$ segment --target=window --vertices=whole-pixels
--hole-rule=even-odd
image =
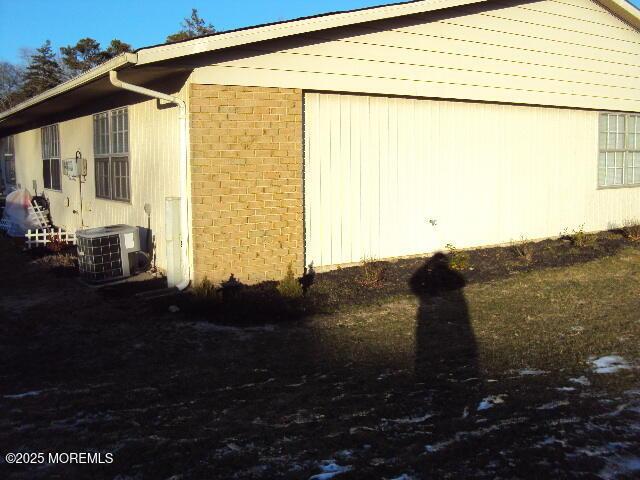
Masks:
[[[599,119],[599,152],[598,185],[602,187],[640,185],[640,114],[602,113]]]
[[[4,138],[0,142],[0,153],[1,155],[0,160],[2,163],[0,166],[0,174],[3,173],[4,181],[6,185],[16,185],[15,157],[14,144],[14,136]]]
[[[129,138],[128,113],[127,108],[123,108],[94,115],[93,119],[94,135],[95,181],[96,197],[121,201],[130,201],[129,146]]]
[[[60,152],[59,139],[59,134],[58,125],[54,124],[41,129],[41,137],[44,187],[48,189],[57,190],[61,190]]]

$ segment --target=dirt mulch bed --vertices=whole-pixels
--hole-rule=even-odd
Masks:
[[[549,267],[560,267],[578,264],[613,255],[623,247],[635,244],[616,232],[604,232],[597,234],[588,235],[585,240],[586,245],[578,247],[568,239],[550,239],[526,244],[530,251],[529,262],[512,246],[496,247],[464,251],[458,253],[467,256],[467,268],[459,270],[466,284],[481,283],[507,277],[516,274]],[[324,297],[323,304],[333,309],[341,305],[358,305],[374,303],[399,295],[410,294],[409,281],[412,275],[421,268],[431,256],[376,262],[382,269],[382,280],[376,285],[363,285],[363,266],[357,266],[338,269],[316,275],[311,291],[315,294],[322,293]]]
[[[200,316],[217,323],[240,324],[270,323],[284,321],[297,321],[318,313],[332,313],[349,307],[383,303],[394,297],[412,294],[409,282],[414,273],[418,272],[432,256],[421,257],[391,261],[370,262],[368,266],[354,266],[316,274],[311,278],[305,277],[300,281],[308,288],[302,299],[284,299],[277,291],[277,282],[266,282],[251,286],[244,286],[232,296],[225,296],[219,288],[215,293],[202,296],[197,288],[180,295],[156,301],[155,308],[160,311],[165,310],[171,305],[177,305],[184,314]],[[481,283],[508,277],[519,273],[551,267],[560,267],[578,264],[613,255],[622,248],[635,244],[617,232],[604,232],[597,234],[583,236],[581,245],[577,245],[575,239],[551,239],[519,245],[471,250],[462,252],[449,252],[448,257],[451,262],[464,257],[465,267],[457,271],[465,284]],[[379,281],[372,282],[370,278],[376,274],[367,273],[367,269],[378,271]]]

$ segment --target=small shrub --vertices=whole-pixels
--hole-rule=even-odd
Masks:
[[[381,286],[384,280],[385,268],[384,263],[372,258],[365,257],[362,261],[360,277],[358,281],[361,285],[369,287],[377,287]]]
[[[215,298],[218,294],[216,289],[213,283],[205,276],[203,280],[193,288],[193,292],[195,296],[202,299],[209,298]]]
[[[449,257],[449,264],[450,268],[457,271],[461,271],[470,268],[470,259],[469,254],[456,248],[452,243],[448,243],[445,247],[448,251]]]
[[[640,220],[635,219],[635,220],[629,219],[625,220],[621,229],[624,237],[631,241],[635,242],[640,241]]]
[[[59,238],[55,233],[51,233],[48,237],[48,242],[47,240],[46,248],[52,253],[56,253],[56,254],[60,253],[67,248],[68,244],[64,241]]]
[[[581,224],[578,228],[571,231],[570,233],[568,227],[559,235],[563,238],[569,240],[573,246],[580,248],[588,247],[595,243],[596,237],[592,235],[587,234],[584,230],[584,224]]]
[[[534,251],[533,244],[524,237],[521,237],[521,240],[518,242],[512,242],[512,248],[518,258],[525,262],[527,264],[533,263]]]
[[[302,297],[303,293],[303,288],[301,284],[295,276],[292,268],[292,264],[290,262],[289,264],[284,278],[278,282],[277,289],[280,294],[281,295],[286,298],[293,299]]]

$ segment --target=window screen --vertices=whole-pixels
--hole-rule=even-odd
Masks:
[[[0,155],[1,153],[0,161],[3,163],[0,166],[0,174],[3,174],[4,182],[7,185],[16,185],[15,157],[14,144],[14,136],[4,138],[0,142]]]
[[[61,190],[60,154],[59,130],[56,124],[41,128],[41,139],[44,187],[50,189],[57,190]]]
[[[129,141],[128,109],[122,108],[94,115],[93,119],[94,131],[95,187],[96,197],[121,201],[130,201]]]
[[[599,119],[599,148],[598,185],[602,187],[632,185],[640,185],[640,115],[636,114],[608,113],[601,113]]]

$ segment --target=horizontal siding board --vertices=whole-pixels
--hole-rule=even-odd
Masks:
[[[579,110],[397,98],[308,93],[305,100],[319,109],[307,113],[305,131],[310,144],[334,144],[340,136],[340,149],[311,150],[304,165],[330,165],[319,180],[312,168],[306,168],[305,214],[310,225],[306,237],[306,260],[320,267],[358,262],[369,257],[386,258],[432,252],[452,243],[458,247],[471,247],[504,243],[524,237],[533,239],[558,235],[564,229],[602,230],[619,225],[627,218],[640,218],[640,188],[597,190],[597,112]],[[318,233],[341,238],[335,245],[324,243]],[[316,182],[333,185],[317,194]],[[355,170],[362,172],[360,178],[346,173]],[[346,212],[350,224],[348,230],[344,224]],[[360,146],[347,148],[346,144],[355,142]],[[434,228],[428,221],[432,219],[437,222]]]
[[[306,35],[304,44],[287,39],[212,56],[211,65],[196,68],[192,79],[199,83],[231,83],[354,92],[425,96],[586,108],[640,111],[640,34],[603,8],[587,0],[571,0],[583,7],[556,0],[544,0],[513,6],[481,10],[477,8],[457,10],[448,18],[442,12],[436,16],[422,16],[423,22],[398,19]]]
[[[591,70],[582,62],[578,65],[567,65],[566,60],[552,58],[550,63],[548,55],[544,55],[535,63],[536,58],[528,58],[524,62],[522,55],[509,59],[498,56],[465,54],[464,50],[458,51],[443,51],[419,49],[411,46],[409,41],[406,46],[350,42],[344,47],[349,49],[329,56],[326,52],[324,46],[316,45],[280,52],[275,56],[283,56],[281,61],[285,63],[297,60],[286,58],[287,55],[299,55],[316,59],[341,57],[350,59],[396,65],[420,65],[449,70],[464,70],[472,72],[489,72],[493,74],[511,76],[516,75],[529,78],[549,78],[561,81],[586,83],[640,91],[638,79],[640,68],[630,69],[626,74],[620,71],[606,72],[611,69],[611,64],[598,62],[591,66]],[[257,49],[246,53],[259,54],[265,54]],[[344,45],[348,42],[337,42]]]
[[[322,58],[331,61],[323,61],[316,56],[304,54],[275,53],[268,56],[260,56],[253,59],[252,64],[253,68],[284,70],[289,64],[294,63],[299,71],[327,74],[345,71],[358,72],[358,77],[399,78],[416,81],[427,79],[429,83],[456,83],[464,85],[483,85],[506,89],[528,89],[535,85],[536,90],[556,93],[571,92],[571,94],[623,100],[640,100],[640,83],[629,82],[622,86],[605,85],[585,82],[592,79],[585,76],[579,80],[545,78],[541,72],[531,71],[509,74],[491,71],[473,70],[452,66],[437,66],[419,65],[395,61],[385,61],[338,57],[326,53]],[[229,66],[242,66],[242,61],[228,63]]]

